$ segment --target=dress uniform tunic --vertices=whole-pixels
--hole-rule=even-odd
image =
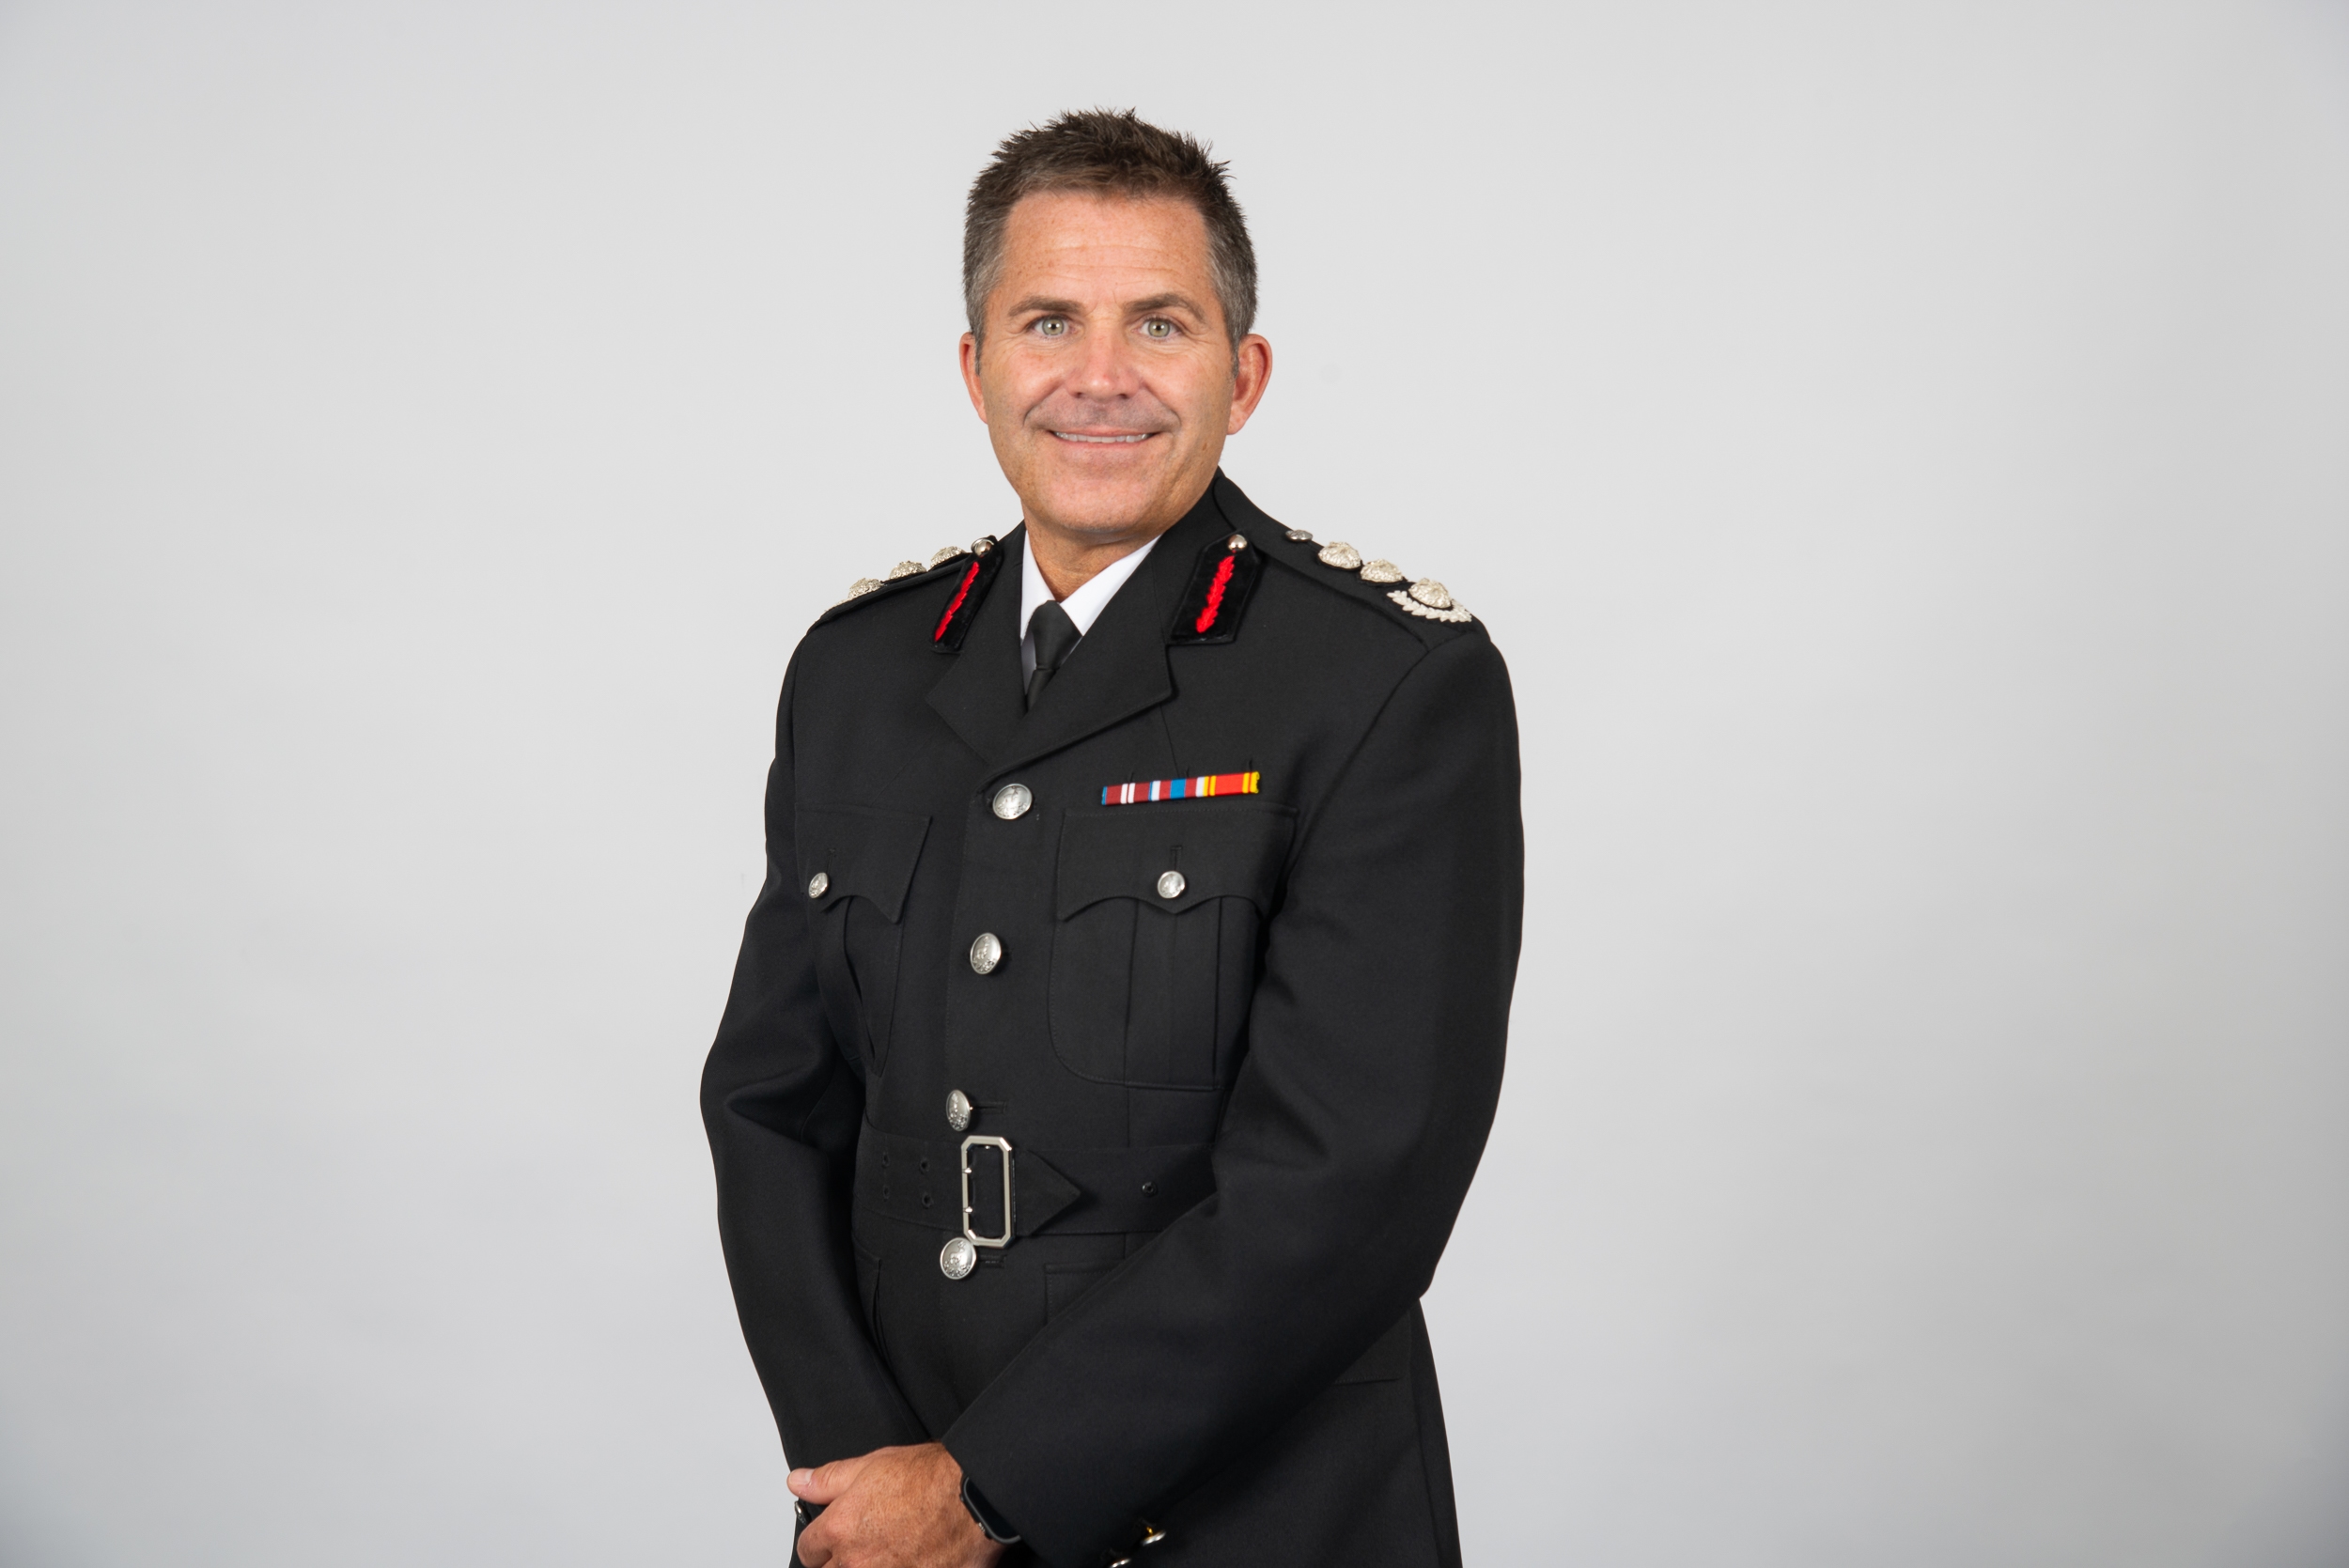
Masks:
[[[1018,534],[870,587],[811,628],[786,675],[765,815],[769,862],[703,1085],[723,1240],[745,1334],[793,1464],[813,1466],[889,1445],[941,1440],[987,1503],[1046,1565],[1456,1564],[1457,1534],[1438,1385],[1418,1304],[1480,1157],[1497,1097],[1520,929],[1522,855],[1517,735],[1506,669],[1480,625],[1440,590],[1272,522],[1221,475],[1108,603],[1030,710],[1022,702]]]

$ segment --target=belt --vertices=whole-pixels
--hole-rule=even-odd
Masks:
[[[1215,1190],[1210,1144],[1041,1151],[989,1136],[950,1141],[914,1138],[885,1132],[868,1124],[863,1127],[856,1157],[855,1201],[890,1218],[961,1233],[983,1245],[1002,1245],[1017,1235],[1152,1233],[1160,1230]],[[1012,1201],[1006,1217],[1002,1194],[1008,1177]]]

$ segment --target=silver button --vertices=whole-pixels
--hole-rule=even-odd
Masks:
[[[817,898],[822,896],[829,887],[829,877],[827,873],[819,871],[810,880],[807,886],[807,893],[810,898]]]
[[[974,1268],[977,1261],[977,1249],[967,1237],[957,1235],[951,1238],[944,1244],[939,1255],[939,1265],[942,1274],[950,1280],[960,1280],[968,1276]]]
[[[971,1125],[973,1108],[972,1102],[962,1091],[950,1091],[946,1100],[946,1118],[952,1129],[957,1132],[966,1131]]]
[[[1171,900],[1180,897],[1187,888],[1187,880],[1178,870],[1168,870],[1159,877],[1156,886],[1159,895],[1163,899]]]
[[[969,956],[971,966],[975,972],[982,975],[989,974],[999,966],[1003,955],[1003,943],[993,932],[983,932],[975,939],[971,947]]]
[[[1007,821],[1016,819],[1026,814],[1033,806],[1033,794],[1026,785],[1015,783],[1005,785],[995,794],[992,800],[992,812],[1000,818]]]

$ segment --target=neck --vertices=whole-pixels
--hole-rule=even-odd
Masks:
[[[1063,599],[1112,565],[1146,545],[1173,527],[1179,518],[1158,523],[1119,530],[1075,529],[1038,520],[1032,513],[1023,518],[1039,571],[1055,599]]]
[[[1213,482],[1212,468],[1199,489],[1182,505],[1152,519],[1124,524],[1082,525],[1059,520],[1023,496],[1023,520],[1041,576],[1056,599],[1066,598],[1096,575],[1174,528],[1201,505]]]

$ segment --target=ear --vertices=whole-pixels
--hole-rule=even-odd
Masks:
[[[988,416],[978,366],[980,343],[975,334],[966,332],[959,339],[959,365],[967,394],[974,411],[984,424]]]
[[[1234,392],[1227,422],[1227,436],[1238,433],[1252,416],[1268,383],[1272,366],[1271,349],[1268,340],[1259,334],[1250,334],[1242,339],[1236,351],[1234,362]]]

